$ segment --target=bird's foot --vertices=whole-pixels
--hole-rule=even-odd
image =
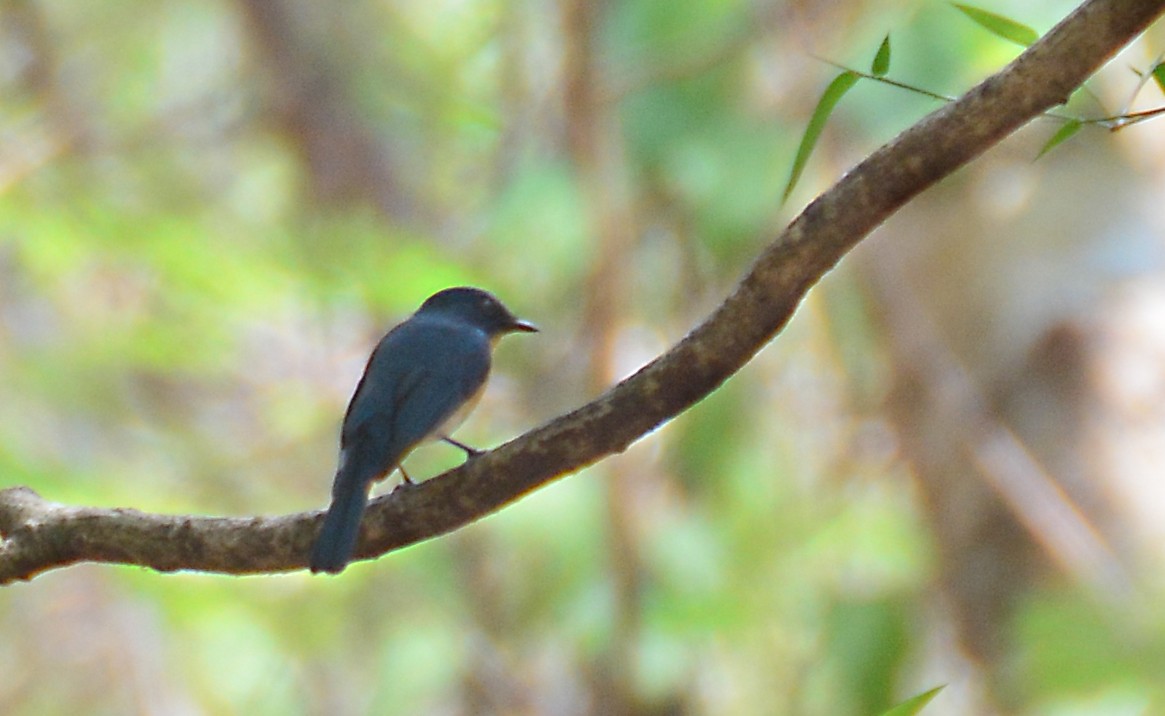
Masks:
[[[486,451],[476,449],[444,435],[441,439],[449,444],[450,444],[463,450],[466,454],[467,461],[478,457],[486,452]]]

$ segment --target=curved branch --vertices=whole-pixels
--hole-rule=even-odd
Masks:
[[[1089,0],[1002,71],[932,114],[868,157],[808,207],[765,250],[724,303],[676,346],[594,401],[441,476],[373,500],[365,517],[358,557],[367,558],[450,531],[490,513],[545,484],[617,452],[706,396],[752,358],[787,322],[807,290],[855,244],[911,198],[960,167],[1045,110],[1066,100],[1070,93],[1163,11],[1165,0]],[[49,569],[83,561],[135,564],[166,571],[182,569],[241,574],[302,569],[322,515],[317,511],[271,518],[218,518],[153,515],[130,510],[69,507],[44,501],[26,488],[11,488],[0,493],[0,584],[28,578]]]

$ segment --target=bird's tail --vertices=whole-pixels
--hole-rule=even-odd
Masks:
[[[338,474],[331,504],[325,516],[323,525],[311,553],[310,568],[312,573],[327,572],[334,574],[341,572],[349,562],[356,545],[361,520],[367,501],[368,483],[357,484],[345,479],[343,475]]]

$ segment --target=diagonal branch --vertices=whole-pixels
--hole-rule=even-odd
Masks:
[[[366,514],[358,557],[369,558],[455,529],[492,512],[547,483],[620,451],[706,396],[739,369],[784,326],[809,288],[861,239],[910,199],[968,162],[1042,112],[1059,103],[1163,11],[1165,0],[1089,0],[998,74],[927,117],[872,154],[802,212],[765,250],[725,302],[676,346],[592,402],[432,480],[376,499]],[[31,577],[46,570],[83,561],[128,563],[165,571],[182,569],[242,574],[302,569],[322,513],[312,512],[269,518],[218,518],[153,515],[132,511],[63,506],[42,500],[26,488],[11,488],[0,493],[0,584]]]

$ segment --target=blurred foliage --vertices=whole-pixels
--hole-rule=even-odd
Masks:
[[[787,217],[778,204],[807,116],[835,70],[806,53],[863,66],[885,33],[894,31],[894,70],[938,92],[956,92],[1009,57],[999,42],[939,3],[630,2],[605,6],[591,41],[636,225],[621,260],[629,283],[612,325],[588,325],[582,308],[605,284],[591,275],[602,249],[593,197],[564,146],[560,6],[533,1],[280,2],[313,76],[334,89],[327,105],[370,132],[417,215],[397,217],[366,196],[342,202],[319,194],[309,159],[316,147],[273,109],[287,80],[258,40],[248,2],[11,0],[0,12],[0,485],[26,484],[53,501],[183,513],[270,514],[323,507],[328,497],[339,419],[369,350],[383,331],[441,286],[482,284],[544,328],[538,339],[500,347],[490,394],[458,435],[474,445],[491,446],[591,398],[587,374],[597,333],[610,332],[617,352],[609,383],[680,337],[713,306]],[[0,712],[7,714],[211,714],[616,713],[613,698],[634,713],[872,714],[961,674],[959,666],[936,667],[931,626],[935,552],[891,431],[880,413],[888,361],[854,279],[843,267],[818,288],[780,339],[714,395],[625,454],[561,481],[458,533],[353,567],[336,580],[297,574],[239,579],[83,565],[0,590]],[[1138,631],[1065,583],[1033,591],[1017,618],[1014,685],[1025,713],[1146,712],[1165,701],[1159,615]],[[835,112],[792,200],[801,202],[862,154],[936,105],[886,88],[858,87]],[[457,458],[434,445],[410,459],[413,477],[431,475]],[[612,495],[632,496],[630,541],[612,533]],[[1035,3],[1024,21],[1045,28],[1069,3]],[[628,560],[638,583],[629,590],[616,574]]]

